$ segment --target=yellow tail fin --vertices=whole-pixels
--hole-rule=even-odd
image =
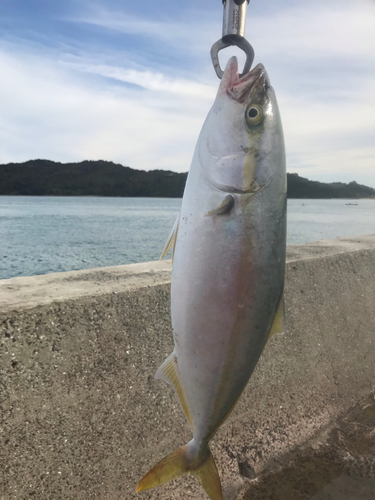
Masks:
[[[187,472],[184,459],[186,446],[184,446],[157,463],[142,479],[137,486],[136,492],[138,492],[149,489],[169,481]]]
[[[151,469],[143,478],[139,483],[135,492],[140,492],[154,487],[167,482],[173,479],[190,472],[199,480],[205,490],[212,500],[222,500],[222,490],[219,475],[212,455],[209,449],[204,453],[205,459],[195,468],[189,464],[186,454],[187,445],[174,452],[162,460]]]
[[[209,456],[203,464],[195,470],[191,472],[200,482],[206,492],[212,500],[222,500],[222,490],[219,476],[216,465],[211,452],[209,452]]]

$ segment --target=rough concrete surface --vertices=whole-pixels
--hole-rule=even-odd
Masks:
[[[301,446],[294,449],[283,457],[283,462],[274,470],[263,473],[248,480],[242,491],[238,496],[238,500],[343,500],[373,500],[375,496],[375,400],[373,395],[358,403],[348,412],[332,423],[318,431],[316,435]]]
[[[202,499],[207,498],[193,477],[185,477],[138,495],[134,493],[136,483],[156,462],[191,439],[191,432],[172,389],[162,382],[154,380],[154,372],[173,348],[170,321],[170,264],[166,262],[2,280],[0,286],[0,500],[18,500],[32,498],[39,500]],[[250,382],[231,417],[213,439],[212,449],[222,479],[225,500],[243,498],[255,477],[263,477],[289,463],[289,453],[315,437],[354,405],[375,392],[375,321],[373,312],[375,301],[375,235],[288,248],[288,258],[285,295],[287,311],[286,334],[270,340]]]

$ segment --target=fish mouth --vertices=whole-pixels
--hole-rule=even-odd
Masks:
[[[269,78],[263,64],[258,64],[249,72],[244,75],[240,78],[239,75],[237,57],[232,57],[229,61],[223,76],[223,80],[225,76],[226,78],[227,87],[226,91],[233,99],[240,103],[244,102],[251,96],[257,96],[257,100],[265,99],[267,92],[271,87]]]

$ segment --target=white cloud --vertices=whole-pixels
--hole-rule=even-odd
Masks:
[[[32,57],[26,59],[0,54],[4,74],[8,76],[0,81],[0,104],[2,111],[0,154],[2,162],[23,161],[32,158],[47,158],[59,161],[74,161],[99,158],[117,161],[135,168],[143,169],[166,168],[183,171],[188,169],[197,135],[209,106],[208,102],[199,112],[193,98],[193,106],[185,96],[163,92],[139,91],[121,87],[95,88],[85,85],[85,80],[76,79],[57,65]]]
[[[121,34],[136,35],[141,39],[152,40],[168,49],[169,52],[181,52],[187,55],[192,52],[201,54],[209,48],[221,35],[221,13],[218,12],[216,23],[211,13],[203,9],[197,11],[191,10],[184,10],[179,17],[169,18],[165,15],[163,20],[137,16],[121,10],[109,9],[105,4],[99,5],[89,5],[85,14],[67,18],[72,23],[91,25]]]
[[[216,91],[215,87],[194,81],[181,78],[172,78],[158,72],[144,70],[142,71],[115,66],[87,63],[77,63],[70,64],[70,68],[86,73],[90,73],[100,75],[104,77],[111,78],[123,82],[133,84],[148,90],[159,92],[165,92],[185,96],[189,96],[196,99],[204,98],[212,101]]]
[[[74,161],[103,158],[141,169],[166,168],[179,171],[187,171],[196,140],[219,83],[210,64],[208,53],[211,45],[220,35],[220,19],[209,20],[205,12],[199,19],[190,14],[185,16],[183,22],[151,21],[101,9],[77,20],[113,31],[136,34],[156,44],[161,40],[171,53],[175,51],[196,60],[196,67],[188,73],[183,63],[178,67],[169,66],[168,57],[147,67],[147,49],[140,53],[128,45],[122,53],[95,48],[82,44],[74,57],[60,50],[26,54],[25,42],[9,45],[0,53],[2,73],[0,84],[0,162],[22,161],[39,156],[59,161]],[[369,0],[359,0],[355,3],[344,0],[300,2],[264,13],[264,4],[254,2],[249,8],[247,33],[256,50],[257,59],[265,63],[278,96],[283,119],[290,170],[312,178],[349,179],[375,186],[375,99],[373,90],[375,86],[375,4]],[[232,49],[223,53],[223,61],[233,53]]]
[[[292,172],[296,172],[300,175],[307,178],[324,182],[348,182],[355,181],[362,185],[375,186],[373,172],[374,168],[375,146],[364,148],[352,148],[348,147],[337,150],[306,150],[301,154],[296,153],[292,160],[294,167],[289,169]],[[330,168],[329,165],[335,165],[337,168]]]
[[[281,94],[283,123],[286,142],[289,170],[298,172],[303,175],[318,179],[319,174],[321,179],[323,175],[329,175],[337,180],[348,178],[375,187],[375,95],[373,91],[375,87],[375,74],[373,78],[364,78],[356,82],[353,92],[344,99],[325,99],[318,101],[307,97]]]
[[[375,41],[374,21],[375,17],[375,3],[371,0],[310,0],[302,2],[283,2],[282,8],[273,10],[260,2],[249,5],[247,19],[247,37],[261,56],[275,57],[282,52],[284,60],[330,58],[334,56],[344,58],[369,57],[375,61],[374,45]],[[112,31],[153,39],[156,43],[165,42],[170,45],[171,51],[183,49],[186,53],[193,51],[208,51],[211,46],[221,35],[221,19],[219,12],[213,17],[212,12],[207,10],[201,4],[199,11],[186,4],[179,17],[154,20],[145,16],[141,17],[122,11],[111,10],[104,4],[95,4],[89,8],[85,15],[70,18],[71,22],[93,25]]]
[[[117,31],[129,34],[134,34],[165,39],[169,41],[176,38],[180,39],[181,35],[185,30],[181,28],[181,23],[177,22],[165,22],[155,21],[145,18],[140,18],[131,14],[121,11],[109,10],[103,6],[93,5],[85,16],[79,16],[69,19],[70,21],[80,23],[90,24]]]
[[[283,57],[281,63],[298,59],[304,59],[306,63],[319,59],[336,57],[342,59],[370,58],[374,62],[375,32],[374,28],[375,12],[375,3],[371,0],[359,0],[355,2],[342,0],[338,1],[313,1],[300,2],[298,6],[291,8],[285,3],[285,9],[280,10],[276,15],[267,17],[262,14],[261,5],[257,6],[256,16],[251,20],[251,39],[262,54],[269,56],[275,56],[275,52],[282,53]]]

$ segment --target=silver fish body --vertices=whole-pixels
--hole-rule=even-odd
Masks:
[[[174,384],[193,430],[193,441],[156,465],[140,483],[138,490],[146,489],[185,472],[194,473],[213,500],[222,498],[219,478],[207,444],[235,405],[250,377],[271,333],[283,331],[283,296],[286,238],[286,173],[284,143],[280,117],[275,95],[263,66],[259,65],[239,80],[236,58],[232,58],[228,63],[215,101],[200,134],[189,173],[182,203],[181,211],[168,248],[174,244],[174,256],[171,291],[171,312],[175,350],[155,375]],[[171,456],[174,462],[170,475],[165,474],[166,461],[171,462]]]

